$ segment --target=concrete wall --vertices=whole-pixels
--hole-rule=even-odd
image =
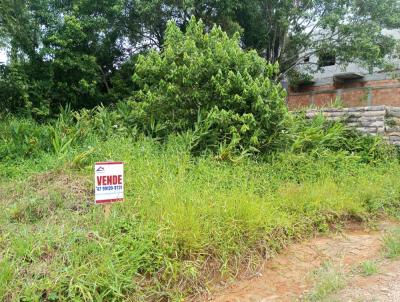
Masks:
[[[389,143],[400,146],[400,107],[384,106],[353,107],[351,108],[335,108],[311,109],[306,111],[306,115],[308,118],[312,118],[319,114],[321,114],[325,116],[327,120],[338,121],[342,121],[348,125],[363,133],[373,135],[382,135]]]
[[[351,72],[360,73],[365,75],[370,73],[370,69],[355,62],[351,62],[346,64],[337,64],[330,66],[326,66],[321,69],[316,71],[313,75],[314,80],[317,81],[324,80],[322,79],[332,77],[336,74],[347,72]],[[306,73],[314,69],[318,66],[319,57],[315,54],[309,57],[309,62],[307,63],[303,62],[298,69],[298,70]],[[398,40],[400,39],[400,29],[388,30],[387,29],[382,31],[386,35],[394,38]],[[395,58],[391,57],[392,58],[387,58],[393,66],[395,68],[400,68],[400,59]],[[372,73],[378,73],[382,72],[382,68],[373,68]]]

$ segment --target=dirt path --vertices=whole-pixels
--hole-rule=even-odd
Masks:
[[[378,231],[368,231],[358,225],[349,225],[343,234],[330,237],[323,237],[312,239],[306,242],[292,245],[278,256],[265,262],[264,267],[256,277],[240,280],[223,289],[216,289],[213,295],[202,301],[225,302],[257,302],[280,301],[301,301],[306,300],[321,301],[315,296],[311,298],[310,294],[321,280],[314,275],[324,264],[328,263],[333,267],[339,268],[343,273],[343,290],[338,290],[332,295],[327,294],[323,300],[332,301],[400,301],[400,262],[383,260],[382,253],[382,234],[397,225],[386,222],[379,225]],[[354,271],[363,262],[376,259],[380,265],[379,273],[369,277],[362,277]]]
[[[329,297],[329,301],[365,301],[396,302],[400,301],[400,261],[390,261],[386,260],[379,263],[379,272],[375,275],[367,277],[360,276],[356,276],[350,279],[345,288],[337,293]]]

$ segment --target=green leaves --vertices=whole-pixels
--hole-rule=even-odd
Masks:
[[[136,121],[143,129],[148,128],[153,120],[165,127],[167,133],[191,130],[199,132],[194,136],[203,141],[194,143],[198,152],[210,147],[214,152],[220,144],[233,146],[233,150],[242,150],[250,148],[265,148],[269,136],[278,131],[278,126],[286,112],[284,101],[285,94],[282,88],[272,81],[279,68],[277,64],[269,64],[254,51],[244,52],[240,46],[238,36],[231,38],[216,25],[207,33],[203,22],[192,18],[188,24],[186,32],[182,32],[175,23],[169,22],[166,32],[164,48],[161,52],[151,51],[148,55],[139,56],[135,73],[132,78],[139,89],[132,94],[131,101],[133,111],[144,113],[136,117]]]
[[[76,2],[47,0],[41,1],[11,1],[5,0],[0,5],[0,40],[7,44],[7,49],[10,55],[9,64],[0,74],[0,99],[7,99],[7,103],[2,106],[13,111],[35,111],[40,113],[39,118],[46,117],[58,112],[59,105],[64,106],[69,103],[75,108],[92,107],[101,103],[110,103],[115,97],[111,95],[112,83],[111,79],[116,73],[117,66],[127,57],[125,48],[136,44],[138,22],[132,22],[134,7],[131,1],[118,0],[106,1],[80,1]],[[18,74],[19,81],[15,84],[13,74]]]
[[[110,104],[127,97],[142,84],[140,77],[135,78],[135,85],[127,74],[135,71],[136,55],[152,50],[145,67],[138,66],[152,72],[145,78],[146,85],[161,80],[174,81],[189,92],[189,86],[202,86],[221,69],[223,78],[231,71],[244,77],[246,68],[250,76],[261,74],[272,80],[286,76],[295,80],[302,73],[313,73],[319,68],[317,64],[305,64],[304,59],[334,49],[337,63],[343,65],[353,62],[369,67],[384,67],[398,55],[399,41],[386,34],[388,29],[398,29],[400,25],[400,7],[397,0],[378,1],[340,0],[297,1],[287,0],[218,1],[202,0],[197,1],[141,0],[58,1],[54,0],[30,1],[3,0],[0,4],[0,45],[6,49],[9,55],[9,65],[0,71],[0,99],[5,100],[0,106],[9,110],[34,112],[35,118],[42,119],[57,112],[60,105],[64,106],[69,102],[76,109],[93,107],[101,103]],[[202,99],[208,97],[215,98],[212,94],[201,94],[197,89],[192,98],[197,108],[204,105]],[[176,94],[176,87],[169,85],[164,87],[170,95]],[[254,49],[254,55],[241,55],[241,49]],[[190,21],[191,15],[204,21],[200,25]],[[280,65],[265,65],[255,51],[266,60]],[[163,56],[156,55],[155,50],[163,50]],[[168,78],[164,79],[157,77],[161,72]],[[222,89],[225,94],[233,93]],[[181,102],[179,93],[176,101]],[[195,109],[190,116],[197,114]]]

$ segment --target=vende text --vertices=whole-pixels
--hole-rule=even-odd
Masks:
[[[97,184],[98,186],[109,185],[122,185],[122,175],[112,175],[110,176],[97,176]]]

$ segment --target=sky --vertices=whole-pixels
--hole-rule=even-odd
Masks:
[[[6,60],[6,55],[4,50],[0,49],[0,63],[3,62],[7,61]]]

